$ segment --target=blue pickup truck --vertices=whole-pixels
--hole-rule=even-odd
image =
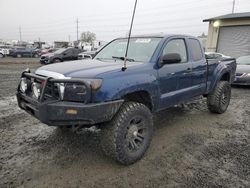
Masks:
[[[235,77],[236,63],[235,59],[207,60],[202,47],[198,39],[192,36],[178,35],[167,35],[165,36],[140,36],[131,38],[128,52],[126,69],[122,68],[124,63],[124,56],[128,39],[124,38],[115,39],[109,43],[97,53],[93,59],[82,60],[53,64],[41,67],[32,74],[28,69],[22,73],[17,92],[17,99],[20,108],[31,114],[47,125],[62,128],[72,128],[77,129],[89,127],[94,125],[100,128],[102,132],[101,144],[105,153],[120,163],[126,165],[132,164],[142,158],[149,146],[153,133],[153,122],[152,113],[192,100],[198,96],[203,96],[207,98],[207,105],[210,112],[220,114],[225,112],[230,102],[231,92],[231,84]]]

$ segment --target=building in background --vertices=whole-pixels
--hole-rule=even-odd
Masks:
[[[224,15],[216,17],[203,20],[203,22],[209,22],[208,36],[206,46],[206,51],[211,52],[218,52],[235,58],[246,55],[250,55],[250,11],[245,13],[237,13]]]
[[[65,41],[54,41],[54,48],[65,48],[69,47],[69,42]]]

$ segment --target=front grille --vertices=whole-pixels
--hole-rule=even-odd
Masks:
[[[44,89],[43,101],[60,100],[60,94],[58,84],[56,83],[47,82],[46,86],[45,85],[45,81],[43,80],[38,79],[34,78],[36,79],[29,79],[29,86],[26,92],[26,95],[34,99],[35,100],[39,100],[35,98],[32,91],[32,84],[35,83],[40,87],[40,98],[38,99],[41,99],[42,90],[46,87],[45,90]]]
[[[28,84],[28,88],[25,93],[25,95],[32,98],[38,102],[43,103],[41,102],[60,100],[64,100],[62,98],[64,94],[64,87],[69,86],[73,88],[69,87],[69,91],[66,91],[69,93],[68,98],[64,101],[71,101],[87,103],[91,100],[91,89],[90,85],[86,82],[82,80],[78,79],[57,79],[46,77],[28,72],[27,73],[26,71],[22,73],[22,78],[26,77],[29,83]],[[37,96],[37,88],[39,89],[40,87],[40,96],[38,99],[34,96]],[[34,93],[34,95],[32,91],[32,85],[33,83],[37,83],[36,84],[33,88],[35,88]],[[20,90],[20,86],[19,84],[18,90]]]
[[[60,100],[60,95],[58,85],[59,84],[53,83],[48,82],[45,89],[44,96],[43,100],[45,101],[54,100]]]

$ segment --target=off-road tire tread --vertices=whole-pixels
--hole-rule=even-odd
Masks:
[[[210,112],[215,113],[221,114],[225,112],[226,111],[222,109],[220,105],[220,98],[221,94],[226,87],[230,87],[230,91],[231,89],[231,87],[228,81],[219,81],[217,85],[213,91],[212,93],[208,94],[207,101],[207,105]]]
[[[112,158],[118,162],[124,165],[128,165],[132,164],[138,160],[134,159],[131,159],[124,155],[121,147],[121,143],[119,143],[119,139],[116,139],[123,133],[119,132],[119,131],[122,126],[124,126],[123,123],[129,116],[129,115],[135,113],[133,112],[139,110],[144,112],[147,113],[150,120],[150,125],[152,126],[152,130],[150,134],[149,141],[148,145],[146,147],[145,152],[140,154],[142,155],[138,158],[140,158],[143,156],[149,146],[149,144],[152,138],[153,126],[153,120],[152,115],[150,111],[144,104],[136,102],[125,102],[121,107],[117,114],[114,117],[110,122],[105,125],[102,131],[102,137],[101,141],[102,145],[102,148],[106,155],[110,156]]]

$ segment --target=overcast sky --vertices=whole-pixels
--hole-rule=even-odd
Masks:
[[[19,39],[19,24],[21,27],[22,35],[22,39],[26,41],[33,41],[39,38],[43,41],[47,41],[62,40],[66,41],[71,40],[76,40],[76,20],[78,17],[79,23],[79,34],[83,31],[90,31],[96,33],[97,39],[108,41],[116,37],[125,36],[129,29],[129,27],[135,0],[0,0],[0,39],[10,40]],[[137,9],[134,23],[133,34],[167,33],[190,34],[195,36],[199,35],[203,32],[207,33],[208,28],[208,24],[202,22],[203,19],[231,13],[232,9],[233,0],[142,0],[138,0]],[[250,0],[236,0],[235,12],[250,12]]]

